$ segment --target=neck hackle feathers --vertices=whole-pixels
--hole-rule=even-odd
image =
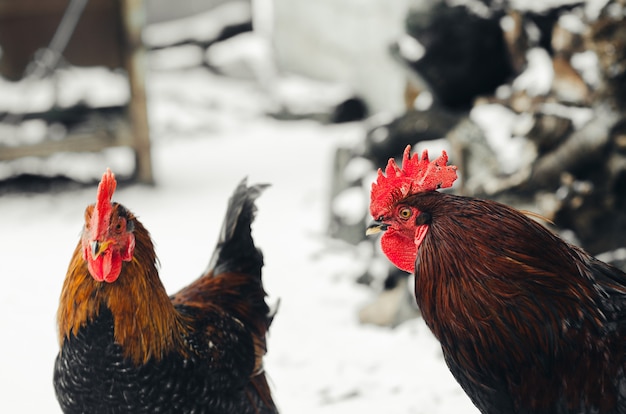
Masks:
[[[446,152],[442,150],[442,155],[430,162],[427,150],[423,151],[421,157],[416,154],[410,155],[411,146],[407,145],[403,154],[402,167],[398,166],[393,158],[390,159],[384,172],[379,168],[377,179],[372,185],[370,209],[372,216],[376,219],[382,212],[387,210],[397,201],[411,195],[450,187],[457,178],[457,166],[447,165],[448,157]]]
[[[107,168],[107,170],[103,175],[98,187],[95,207],[92,219],[92,228],[95,236],[99,237],[104,235],[108,227],[112,210],[111,200],[116,188],[117,184],[115,177],[111,170]]]

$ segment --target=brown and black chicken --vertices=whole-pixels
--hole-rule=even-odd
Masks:
[[[263,256],[255,246],[251,234],[251,224],[256,213],[255,201],[266,185],[247,186],[245,179],[239,184],[230,200],[217,246],[207,269],[200,278],[169,298],[159,278],[154,248],[149,234],[137,217],[121,204],[110,201],[117,185],[114,175],[107,170],[98,188],[96,203],[87,207],[82,235],[72,257],[62,291],[58,313],[60,349],[54,368],[54,386],[59,403],[65,413],[156,413],[277,414],[263,368],[263,358],[266,351],[266,334],[273,318],[266,301],[261,276]]]

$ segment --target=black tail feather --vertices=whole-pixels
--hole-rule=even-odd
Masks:
[[[247,186],[247,178],[244,178],[236,188],[229,201],[225,217],[217,244],[206,272],[212,271],[216,276],[222,273],[229,272],[243,273],[261,277],[261,269],[263,265],[263,254],[255,245],[251,233],[251,224],[254,220],[257,209],[255,201],[269,184],[258,184],[251,186]]]

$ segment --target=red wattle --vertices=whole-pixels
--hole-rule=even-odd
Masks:
[[[390,261],[397,267],[402,270],[410,273],[414,273],[417,254],[417,250],[413,240],[406,237],[402,234],[391,229],[388,229],[381,238],[381,246],[382,250]]]
[[[108,251],[100,255],[95,259],[88,259],[88,266],[90,273],[95,280],[99,282],[104,281],[110,283],[116,281],[120,274],[122,265],[119,253]]]
[[[428,230],[428,225],[421,225],[416,227],[413,237],[408,237],[404,233],[396,231],[392,228],[388,229],[381,238],[381,246],[382,250],[391,262],[397,267],[402,270],[413,274],[415,271],[415,265],[418,249],[426,235]]]

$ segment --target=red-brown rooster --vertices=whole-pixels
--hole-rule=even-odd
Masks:
[[[277,413],[263,369],[262,360],[266,350],[265,337],[273,316],[267,306],[261,278],[262,254],[255,246],[251,234],[251,224],[256,212],[255,201],[266,185],[247,186],[245,179],[241,182],[230,199],[218,243],[207,269],[200,278],[171,297],[167,295],[158,275],[157,261],[150,235],[134,214],[120,204],[110,201],[117,185],[113,174],[107,170],[99,184],[96,203],[87,207],[82,235],[72,257],[62,291],[58,313],[58,328],[61,348],[54,367],[54,385],[58,400],[64,413],[155,413],[270,414]]]
[[[380,245],[388,258],[399,268],[415,274],[415,296],[425,321],[441,345],[445,359],[453,375],[482,413],[495,414],[523,413],[530,414],[609,414],[626,413],[626,274],[592,257],[581,249],[567,243],[521,212],[500,203],[438,192],[439,188],[450,187],[456,178],[456,167],[447,165],[446,153],[431,162],[426,151],[420,156],[411,156],[407,146],[401,168],[391,158],[384,173],[379,169],[377,181],[372,185],[370,211],[375,221],[367,230],[368,235],[384,231]]]

